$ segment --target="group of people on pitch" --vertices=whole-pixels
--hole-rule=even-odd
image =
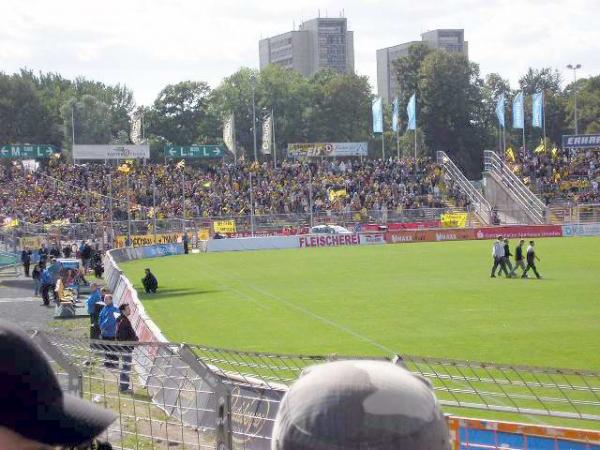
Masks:
[[[514,267],[511,262],[511,253],[508,239],[504,238],[500,235],[494,243],[492,252],[493,260],[493,265],[490,277],[495,278],[497,269],[499,268],[499,274],[504,273],[507,278],[517,277],[516,272],[519,267],[522,271],[521,278],[528,278],[527,271],[532,270],[538,279],[542,278],[538,271],[535,263],[540,260],[536,254],[534,241],[529,241],[529,245],[524,254],[523,247],[526,241],[521,239],[515,250],[514,258],[515,262]]]

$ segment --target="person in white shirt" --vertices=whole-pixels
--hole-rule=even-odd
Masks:
[[[496,278],[496,271],[499,265],[500,267],[499,275],[503,272],[507,278],[510,277],[506,267],[504,258],[505,254],[503,238],[502,236],[498,236],[497,240],[494,242],[493,247],[492,253],[493,259],[493,265],[491,274],[491,278]]]

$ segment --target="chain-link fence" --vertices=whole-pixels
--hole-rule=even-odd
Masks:
[[[167,343],[122,343],[103,341],[92,341],[55,332],[35,332],[34,338],[47,354],[59,376],[64,389],[118,412],[119,417],[101,438],[112,443],[114,447],[131,449],[202,448],[269,449],[274,422],[281,398],[306,367],[334,359],[348,359],[340,356],[316,356],[286,355],[235,351],[204,346]],[[569,420],[573,427],[585,424],[600,425],[600,376],[599,372],[491,364],[467,361],[405,356],[391,361],[427,378],[431,382],[442,405],[461,415],[510,414],[511,420],[540,422],[542,418]],[[588,443],[600,444],[600,433],[589,432]],[[475,432],[471,430],[471,445],[463,448],[506,448],[502,447],[481,447],[473,443]],[[468,420],[463,422],[462,429],[474,426]]]

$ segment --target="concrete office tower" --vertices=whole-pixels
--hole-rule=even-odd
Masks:
[[[421,42],[434,49],[444,50],[451,53],[459,53],[464,54],[468,59],[468,42],[464,41],[464,29],[440,29],[426,32],[421,35],[421,41],[413,41],[382,49],[377,50],[377,79],[378,95],[382,97],[385,102],[391,102],[398,92],[397,85],[397,81],[394,69],[394,61],[402,57],[408,56],[408,50],[411,45]]]
[[[331,69],[340,73],[354,73],[354,65],[353,31],[347,31],[347,18],[319,18],[303,22],[297,31],[292,31],[269,38],[262,39],[259,43],[260,70],[269,64],[277,64],[295,70],[305,76],[310,76],[322,69]]]

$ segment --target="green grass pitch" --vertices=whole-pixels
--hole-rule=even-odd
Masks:
[[[600,369],[600,238],[536,239],[537,251],[542,261],[537,266],[545,279],[490,279],[492,241],[476,241],[244,252],[186,255],[123,263],[122,268],[135,285],[149,314],[170,340],[229,348],[284,353],[364,355],[390,355],[394,353],[546,366]],[[144,267],[151,267],[159,281],[159,294],[143,295],[141,281]]]

